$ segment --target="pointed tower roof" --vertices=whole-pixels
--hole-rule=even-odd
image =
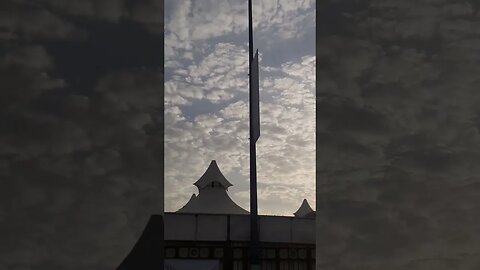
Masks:
[[[305,199],[304,199],[300,207],[294,214],[294,216],[299,217],[306,217],[312,215],[310,214],[315,212],[314,211],[310,206],[307,200]]]
[[[191,205],[196,198],[197,197],[195,193],[193,193],[189,200],[181,209],[182,209],[189,206],[190,205]]]
[[[223,176],[223,175],[217,165],[216,161],[212,160],[208,168],[202,176],[193,184],[199,188],[199,190],[204,188],[208,186],[212,186],[212,182],[215,186],[215,184],[219,185],[225,189],[229,189],[227,188],[233,185]]]
[[[176,212],[185,213],[199,213],[222,214],[249,214],[249,212],[239,206],[231,199],[227,193],[227,188],[233,185],[222,175],[214,159],[206,171],[199,180],[194,183],[198,188],[199,192],[198,196],[192,195],[189,201],[180,209]]]

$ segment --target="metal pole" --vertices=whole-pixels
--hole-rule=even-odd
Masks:
[[[259,259],[259,242],[258,221],[257,198],[257,184],[256,161],[256,142],[254,136],[252,122],[253,115],[252,110],[252,73],[253,51],[253,34],[252,11],[252,1],[248,0],[249,30],[249,88],[250,112],[249,116],[250,122],[250,222],[250,230],[251,228],[250,235],[251,247],[250,262],[251,270],[258,269],[260,264]]]

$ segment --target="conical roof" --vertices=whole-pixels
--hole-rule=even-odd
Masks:
[[[307,200],[305,199],[304,199],[300,207],[294,214],[294,216],[299,217],[303,217],[310,216],[314,211],[310,206]]]
[[[222,175],[214,159],[213,160],[206,171],[199,180],[194,183],[198,188],[199,192],[198,196],[192,195],[189,201],[180,209],[176,212],[183,213],[199,213],[222,214],[249,214],[249,212],[239,206],[231,199],[227,193],[227,188],[233,185]]]
[[[204,188],[207,186],[211,186],[216,184],[226,189],[232,185],[223,175],[217,165],[216,161],[212,160],[208,168],[202,176],[193,184],[199,188],[199,190]]]
[[[216,214],[249,214],[249,212],[238,205],[229,197],[225,189],[218,187],[206,187],[200,191],[199,195],[194,199],[189,201],[185,206],[176,212],[183,213],[193,213]]]

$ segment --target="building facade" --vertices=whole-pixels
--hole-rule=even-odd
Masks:
[[[250,233],[250,213],[236,204],[228,195],[228,188],[232,185],[222,174],[215,161],[212,161],[204,174],[194,184],[200,190],[198,195],[193,194],[189,201],[178,212],[164,213],[165,241],[164,255],[165,259],[165,269],[173,270],[194,269],[200,270],[205,269],[248,270],[249,266],[250,251],[249,247]],[[270,270],[315,270],[315,212],[305,199],[292,217],[259,215],[259,240],[261,269]]]

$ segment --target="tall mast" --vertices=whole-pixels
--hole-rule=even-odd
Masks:
[[[259,136],[259,124],[258,75],[258,57],[257,53],[254,60],[253,51],[253,34],[252,11],[252,0],[248,0],[249,29],[249,101],[250,151],[250,226],[250,232],[251,254],[250,261],[251,269],[259,269],[260,265],[259,258],[259,239],[258,224],[257,189],[256,153],[256,142]]]

